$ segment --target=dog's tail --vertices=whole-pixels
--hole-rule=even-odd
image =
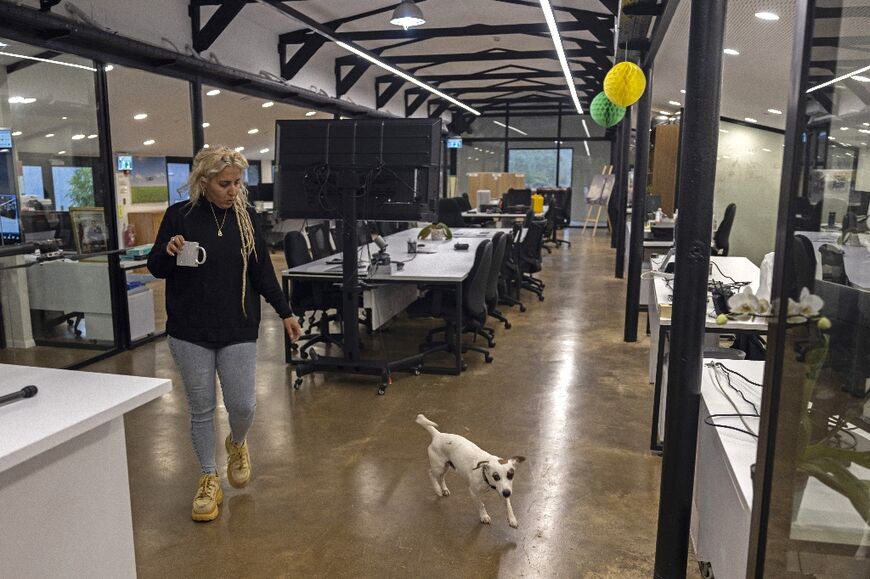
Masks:
[[[429,432],[432,437],[439,433],[436,427],[438,426],[437,424],[428,419],[422,414],[418,414],[416,418],[416,423],[418,424]]]

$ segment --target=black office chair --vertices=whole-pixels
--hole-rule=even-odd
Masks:
[[[453,352],[458,333],[459,340],[465,332],[475,332],[484,327],[487,317],[486,298],[486,288],[492,262],[493,247],[491,240],[484,240],[476,247],[474,264],[462,285],[462,328],[457,327],[456,310],[456,292],[446,288],[434,287],[424,297],[419,299],[407,309],[410,318],[441,317],[447,325],[434,331],[444,330],[446,342],[434,343],[428,341],[419,347],[424,356],[439,352]],[[483,354],[486,362],[491,363],[493,359],[488,350],[470,344],[462,343],[461,352],[474,351]]]
[[[306,232],[310,246],[312,258],[315,260],[323,258],[333,254],[335,252],[332,246],[330,228],[328,220],[314,225],[306,226]]]
[[[539,222],[533,221],[527,229],[517,252],[517,262],[522,277],[520,287],[537,295],[540,302],[544,300],[543,292],[545,285],[543,281],[532,274],[542,271],[542,257],[541,252],[543,245],[545,226]]]
[[[485,299],[489,316],[502,322],[506,330],[510,329],[511,325],[509,321],[502,312],[498,310],[499,298],[499,290],[500,280],[504,264],[509,236],[502,232],[498,232],[492,237],[493,249],[493,258],[488,280]],[[495,346],[494,337],[494,330],[490,328],[484,328],[484,332],[486,332],[490,347]]]
[[[469,193],[462,193],[462,195],[456,198],[460,205],[460,207],[463,212],[472,210],[472,208],[468,194]]]
[[[506,243],[505,254],[501,269],[501,274],[499,280],[499,305],[506,305],[510,307],[519,306],[521,312],[525,312],[526,308],[522,302],[518,299],[522,280],[522,275],[519,269],[516,249],[522,236],[523,226],[518,223],[514,223],[511,234],[506,236]]]
[[[313,324],[309,321],[309,332],[301,338],[304,342],[298,347],[302,359],[308,358],[307,350],[317,343],[334,344],[343,347],[342,339],[329,331],[329,322],[340,321],[342,303],[340,290],[330,282],[316,282],[290,279],[290,304],[293,311],[298,315],[305,312],[321,313],[317,322],[318,334],[309,333]],[[286,234],[284,240],[284,254],[289,269],[312,261],[308,246],[302,232],[292,231]],[[336,314],[328,315],[327,310],[336,309]]]
[[[571,248],[571,242],[557,237],[557,233],[570,225],[570,214],[568,209],[571,191],[571,188],[548,191],[544,194],[545,202],[548,206],[548,212],[545,216],[548,220],[552,220],[551,225],[548,225],[549,235],[546,243],[558,247],[565,245]]]
[[[732,203],[726,207],[723,218],[717,229],[713,236],[714,246],[714,254],[721,256],[728,256],[729,252],[729,239],[736,212],[736,204]]]
[[[457,198],[442,198],[438,200],[437,209],[437,220],[452,228],[457,227],[461,228],[467,226],[462,215],[462,210]]]
[[[822,272],[822,279],[834,283],[848,286],[850,283],[845,269],[844,258],[844,251],[840,248],[831,244],[824,244],[818,249],[821,256]]]
[[[801,290],[805,287],[812,292],[814,287],[816,267],[816,253],[811,241],[804,235],[797,234],[794,237],[793,256],[793,266],[791,270],[786,272],[791,299],[799,300]]]

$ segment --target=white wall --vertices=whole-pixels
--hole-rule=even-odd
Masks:
[[[759,266],[765,254],[774,250],[784,139],[783,135],[769,131],[726,122],[721,122],[719,138],[714,199],[714,215],[717,221],[721,220],[726,206],[733,201],[737,206],[736,215],[730,238],[730,255],[747,257]]]

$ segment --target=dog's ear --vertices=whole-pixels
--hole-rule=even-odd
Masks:
[[[510,458],[510,462],[511,461],[518,464],[523,462],[526,460],[525,457],[521,456],[514,456]]]
[[[477,466],[473,469],[471,470],[476,470],[480,468],[489,462],[488,460],[484,460],[479,462],[478,462]]]

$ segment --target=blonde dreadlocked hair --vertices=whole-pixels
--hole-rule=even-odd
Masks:
[[[206,194],[206,183],[227,167],[237,167],[243,171],[249,166],[246,158],[239,152],[224,146],[202,148],[195,156],[192,169],[186,185],[189,192],[191,210]],[[248,201],[248,192],[243,182],[240,193],[234,200],[233,209],[239,226],[241,241],[241,253],[243,262],[242,279],[242,292],[241,301],[243,313],[247,316],[245,304],[248,263],[249,256],[253,253],[254,258],[258,260],[256,251],[253,226],[247,209]]]

